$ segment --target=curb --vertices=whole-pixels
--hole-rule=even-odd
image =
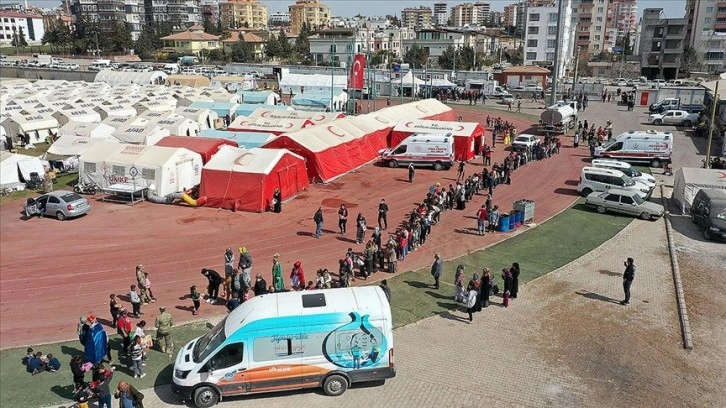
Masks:
[[[673,230],[670,218],[670,212],[666,209],[664,217],[666,229],[666,233],[668,240],[668,246],[671,263],[676,298],[682,333],[683,341],[683,347],[688,350],[693,350],[693,339],[691,330],[680,272],[679,264],[675,249],[675,245],[673,235]],[[664,193],[664,187],[661,183],[660,187],[661,195],[661,199],[663,206],[667,209],[667,202]]]

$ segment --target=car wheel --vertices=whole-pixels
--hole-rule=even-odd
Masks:
[[[600,205],[598,206],[597,207],[597,212],[601,214],[605,214],[607,211],[606,207]]]
[[[652,159],[650,163],[651,167],[656,168],[662,167],[661,166],[662,163],[660,159]]]
[[[391,168],[395,168],[398,167],[398,164],[396,160],[389,160],[388,162],[388,166]]]
[[[203,386],[196,389],[193,394],[194,404],[199,408],[209,408],[217,404],[219,400],[219,396],[216,391],[212,388],[207,386]]]
[[[340,375],[335,374],[326,378],[324,382],[323,387],[325,393],[330,396],[338,396],[343,394],[347,390],[348,386],[348,382],[344,377]]]
[[[442,162],[438,161],[434,163],[434,169],[438,171],[443,170],[444,166]]]
[[[704,239],[708,240],[712,240],[713,238],[710,232],[708,227],[705,227],[703,233],[703,235]]]
[[[682,122],[682,126],[685,127],[690,127],[692,126],[692,122],[690,120],[686,120]]]
[[[660,125],[662,124],[662,120],[660,119],[655,119],[653,123],[655,125]]]
[[[63,221],[67,218],[65,214],[61,211],[57,211],[59,212],[56,212],[56,218],[61,221]]]
[[[640,214],[640,218],[644,220],[651,220],[652,217],[650,213],[648,212],[644,212]]]
[[[593,192],[592,191],[592,190],[588,188],[586,188],[581,191],[581,195],[584,197],[586,197]]]

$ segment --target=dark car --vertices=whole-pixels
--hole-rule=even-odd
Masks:
[[[710,240],[717,237],[726,238],[726,190],[714,189],[701,189],[696,195],[691,206],[691,218],[693,222],[703,228],[703,235],[705,239]]]

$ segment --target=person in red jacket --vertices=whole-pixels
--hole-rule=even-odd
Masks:
[[[294,265],[290,275],[291,281],[291,285],[294,290],[299,290],[304,289],[306,283],[305,278],[304,271],[301,265],[301,261],[297,260]]]
[[[482,205],[480,209],[477,211],[476,218],[477,216],[478,234],[481,236],[485,235],[486,231],[486,224],[488,217],[488,213],[486,207],[486,205]]]

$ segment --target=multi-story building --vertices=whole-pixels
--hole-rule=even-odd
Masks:
[[[94,22],[98,22],[100,31],[103,32],[113,32],[116,22],[126,22],[125,0],[74,0],[71,6],[71,11],[73,15],[74,21],[82,20]]]
[[[476,11],[477,17],[476,23],[481,26],[485,26],[488,22],[490,18],[491,12],[491,8],[489,3],[481,2],[474,3],[474,7]]]
[[[612,0],[572,0],[572,23],[576,23],[576,44],[579,49],[590,54],[599,54],[606,51],[605,45],[608,10],[609,5]]]
[[[166,48],[173,49],[181,54],[194,55],[200,56],[203,51],[209,51],[222,48],[222,42],[219,36],[217,36],[203,32],[201,28],[192,26],[189,30],[177,33],[161,38]]]
[[[724,38],[726,38],[726,1],[688,0],[686,7],[686,17],[688,21],[685,49],[693,48],[698,56],[702,58],[703,70],[713,73],[726,71],[726,47],[724,47]]]
[[[349,57],[356,53],[364,53],[364,39],[356,37],[355,29],[349,28],[332,28],[317,31],[315,35],[309,38],[310,50],[312,57],[316,64],[322,63],[347,61]]]
[[[307,24],[312,30],[329,27],[331,19],[331,8],[323,3],[319,0],[297,0],[295,4],[289,6],[288,10],[290,15],[290,29],[292,33],[296,35],[300,33],[303,23]]]
[[[451,9],[451,22],[452,26],[457,27],[462,27],[474,24],[478,24],[479,16],[479,8],[475,7],[473,3],[464,3],[455,5]]]
[[[209,21],[212,25],[217,25],[220,20],[219,11],[219,0],[201,0],[200,6],[202,13],[202,21]]]
[[[157,22],[167,22],[177,29],[181,29],[196,25],[200,25],[203,23],[201,7],[201,0],[144,0],[145,15],[147,24],[151,24]]]
[[[637,24],[637,5],[636,0],[612,0],[608,7],[605,41],[605,51],[612,51],[619,39],[623,39],[629,34],[631,34],[631,46]]]
[[[565,76],[571,65],[572,58],[573,40],[571,31],[572,11],[571,0],[559,0],[567,3],[563,5],[565,16],[559,16],[557,2],[546,6],[527,7],[527,14],[524,51],[524,65],[537,65],[552,69],[554,60],[558,61],[560,76]],[[558,19],[560,24],[558,37]],[[560,48],[557,50],[558,39]]]
[[[25,40],[29,44],[40,44],[42,38],[45,33],[42,15],[31,14],[13,11],[8,11],[2,10],[0,13],[0,20],[3,24],[0,24],[0,44],[10,44],[13,38],[13,34],[20,35],[22,34]]]
[[[361,52],[367,52],[376,53],[383,52],[390,59],[402,56],[401,47],[403,41],[415,38],[416,34],[413,28],[405,27],[400,28],[388,25],[378,24],[374,21],[372,25],[367,22],[363,22],[358,25],[355,36],[361,40],[363,47]]]
[[[438,2],[433,4],[433,21],[435,25],[440,26],[446,26],[448,22],[448,7],[446,2]]]
[[[517,23],[517,16],[519,11],[520,3],[514,3],[505,6],[502,15],[502,23],[504,27],[516,27]]]
[[[271,26],[286,25],[290,23],[290,13],[288,12],[276,12],[271,14],[269,19],[269,23]]]
[[[268,6],[257,0],[230,0],[219,4],[220,12],[220,18],[224,27],[235,28],[245,27],[246,28],[264,28],[268,26]]]
[[[429,55],[428,62],[435,66],[438,65],[438,57],[442,55],[444,51],[451,47],[458,49],[468,46],[475,47],[476,43],[477,31],[445,29],[422,29],[416,31],[416,37],[408,40],[403,40],[402,45],[402,51],[404,54],[415,44],[425,49]]]
[[[126,24],[129,29],[133,41],[137,41],[145,24],[145,19],[144,0],[124,0],[124,4],[125,20]]]
[[[42,14],[44,31],[48,31],[55,27],[59,25],[64,25],[70,28],[73,23],[73,18],[71,15],[67,14],[61,8]]]
[[[644,10],[640,23],[640,35],[638,47],[641,63],[641,75],[645,76],[650,79],[673,79],[677,77],[681,64],[681,55],[683,51],[686,35],[688,20],[684,18],[669,19],[664,17],[662,8],[650,8]]]
[[[401,23],[402,27],[417,28],[428,28],[432,27],[433,15],[432,9],[429,7],[420,6],[419,8],[406,8],[401,11]]]
[[[488,22],[486,24],[487,27],[501,27],[503,23],[503,13],[501,12],[491,12],[490,15]]]

